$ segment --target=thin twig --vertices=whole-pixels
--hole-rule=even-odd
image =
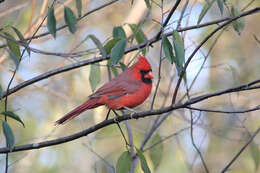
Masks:
[[[172,104],[174,104],[176,100],[178,91],[183,77],[190,62],[199,49],[216,33],[221,29],[228,25],[232,22],[246,15],[256,13],[260,11],[260,7],[258,7],[252,10],[248,10],[247,12],[243,13],[238,16],[227,21],[220,25],[207,36],[196,48],[189,57],[184,66],[181,73],[175,89],[172,100]]]
[[[172,111],[179,109],[185,108],[188,106],[216,96],[218,96],[235,92],[239,92],[251,90],[256,89],[260,89],[260,85],[256,85],[254,84],[260,83],[260,79],[248,83],[231,88],[214,92],[212,93],[206,94],[196,97],[192,98],[184,103],[180,103],[172,105],[156,110],[152,110],[134,113],[122,115],[122,116],[107,120],[106,120],[91,127],[82,131],[69,136],[59,138],[52,140],[47,140],[42,142],[22,145],[18,146],[14,146],[13,150],[11,152],[10,149],[6,147],[2,148],[0,148],[0,153],[5,153],[16,152],[20,151],[37,149],[51,146],[69,142],[77,139],[92,133],[107,126],[127,120],[131,119],[135,119],[148,117],[150,116],[164,114],[164,115],[160,117],[159,121],[157,123],[154,127],[158,127],[165,119],[168,115]]]
[[[28,80],[22,83],[21,83],[14,87],[10,89],[8,94],[5,92],[3,92],[2,97],[3,98],[21,89],[34,83],[47,78],[55,75],[64,72],[84,66],[102,61],[109,59],[109,56],[105,57],[98,57],[91,59],[87,60],[83,60],[73,64],[62,67],[52,70]],[[179,28],[181,29],[177,30],[179,32],[188,30],[193,29],[195,29],[199,27],[203,27],[222,22],[227,20],[231,18],[226,18],[224,19],[217,20],[213,22],[209,22],[205,24],[188,27],[184,28]],[[139,46],[134,46],[130,48],[126,49],[125,54],[130,52],[133,51],[134,51],[143,46],[147,46],[147,43],[151,44],[150,45],[157,41],[159,41],[154,38],[152,38],[152,39],[138,45]],[[241,17],[255,13],[260,11],[260,7],[257,7],[257,8],[247,11],[239,16],[236,17]],[[164,36],[169,36],[173,33],[171,32],[169,33],[164,34]]]
[[[184,128],[170,135],[163,138],[159,141],[158,141],[150,146],[143,149],[143,152],[145,152],[152,149],[153,148],[158,145],[171,138],[178,135],[182,132],[187,130],[191,128],[189,127],[185,127],[187,128]]]
[[[186,10],[188,6],[189,0],[186,0],[186,1],[182,9],[180,17],[178,21],[177,28],[178,30],[180,28],[183,17]]]
[[[163,32],[164,27],[166,27],[168,23],[170,20],[170,19],[175,11],[179,5],[181,1],[182,0],[177,0],[174,5],[171,9],[171,10],[168,15],[165,21],[162,26],[161,30],[156,34],[155,38],[158,39],[159,39],[161,35]]]
[[[260,131],[260,127],[259,127],[250,138],[248,141],[239,151],[231,160],[224,168],[221,172],[222,173],[226,172],[227,170],[228,172],[229,167],[236,161],[241,154],[253,140],[255,137]]]
[[[157,81],[155,90],[152,101],[150,109],[153,109],[154,104],[155,100],[157,94],[161,79],[161,74],[162,58],[162,50],[163,44],[161,41],[160,50],[159,64],[158,73],[158,81]],[[164,13],[163,15],[163,0],[161,2],[161,14],[162,16],[161,17],[163,22],[164,17],[163,19],[164,15],[163,17]],[[162,33],[164,29],[162,25],[161,24],[161,27]]]
[[[7,86],[6,92],[7,94],[8,95],[10,87],[13,81],[19,67],[21,61],[26,50],[25,48],[22,52],[21,56],[12,75],[12,76]],[[5,173],[8,173],[8,153],[6,153],[5,168]],[[33,37],[38,32],[44,21],[47,17],[47,14],[42,21],[39,26],[33,34]],[[8,106],[8,96],[5,97],[4,105],[5,103],[4,108],[5,109],[3,110],[8,111],[7,104]],[[53,0],[52,4],[50,5],[53,6],[54,6],[54,4],[56,0]],[[7,117],[5,114],[4,119],[7,123]],[[32,40],[29,40],[28,42],[28,46],[30,44]],[[6,145],[8,148],[8,142],[6,139]]]
[[[196,144],[195,144],[193,132],[194,132],[193,129],[193,124],[194,126],[193,119],[193,115],[191,110],[190,112],[190,119],[191,117],[190,124],[191,124],[190,129],[190,133],[192,144],[199,156],[201,160],[206,173],[209,173],[209,171],[206,164],[201,152],[200,151]]]
[[[192,110],[200,111],[205,112],[211,112],[215,113],[228,114],[242,114],[254,111],[260,110],[260,105],[258,105],[254,107],[249,109],[242,110],[230,111],[218,110],[206,109],[202,108],[198,108],[190,106],[188,106],[185,108]]]

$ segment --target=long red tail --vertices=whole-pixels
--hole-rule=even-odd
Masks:
[[[100,99],[96,98],[95,99],[91,99],[87,101],[81,105],[77,107],[70,112],[65,115],[54,123],[58,124],[56,125],[62,124],[68,121],[69,120],[74,118],[86,110],[89,109],[95,108],[101,105],[98,101]]]

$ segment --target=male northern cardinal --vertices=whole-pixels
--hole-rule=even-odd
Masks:
[[[138,62],[134,64],[130,67],[97,90],[96,92],[89,96],[89,99],[84,103],[65,115],[63,117],[56,121],[56,124],[62,124],[67,121],[77,116],[86,110],[95,108],[99,106],[103,105],[107,106],[110,110],[118,110],[122,109],[126,107],[128,108],[132,108],[137,106],[144,102],[146,98],[150,95],[152,87],[152,82],[153,76],[151,67],[149,63],[145,57],[139,56]]]

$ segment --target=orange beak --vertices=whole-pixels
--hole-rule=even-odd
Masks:
[[[154,77],[153,73],[151,71],[147,73],[144,77],[145,78],[149,79],[153,79]]]

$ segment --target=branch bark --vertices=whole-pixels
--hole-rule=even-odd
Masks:
[[[260,83],[260,79],[259,79],[246,84],[231,88],[207,94],[192,98],[188,100],[184,103],[180,103],[172,105],[156,110],[152,110],[140,112],[132,114],[124,114],[123,116],[117,117],[113,119],[106,120],[91,127],[87,129],[69,136],[58,138],[53,140],[49,140],[37,143],[28,144],[24,145],[16,146],[11,150],[9,148],[3,147],[5,148],[0,148],[0,153],[6,153],[22,151],[37,149],[65,143],[72,141],[92,133],[107,126],[115,124],[126,120],[143,118],[155,115],[158,115],[166,113],[189,106],[194,104],[212,97],[219,96],[225,94],[236,92],[251,90],[256,89],[260,89],[260,85],[253,86],[256,85],[254,84]],[[163,121],[159,121],[158,123],[162,122]]]

